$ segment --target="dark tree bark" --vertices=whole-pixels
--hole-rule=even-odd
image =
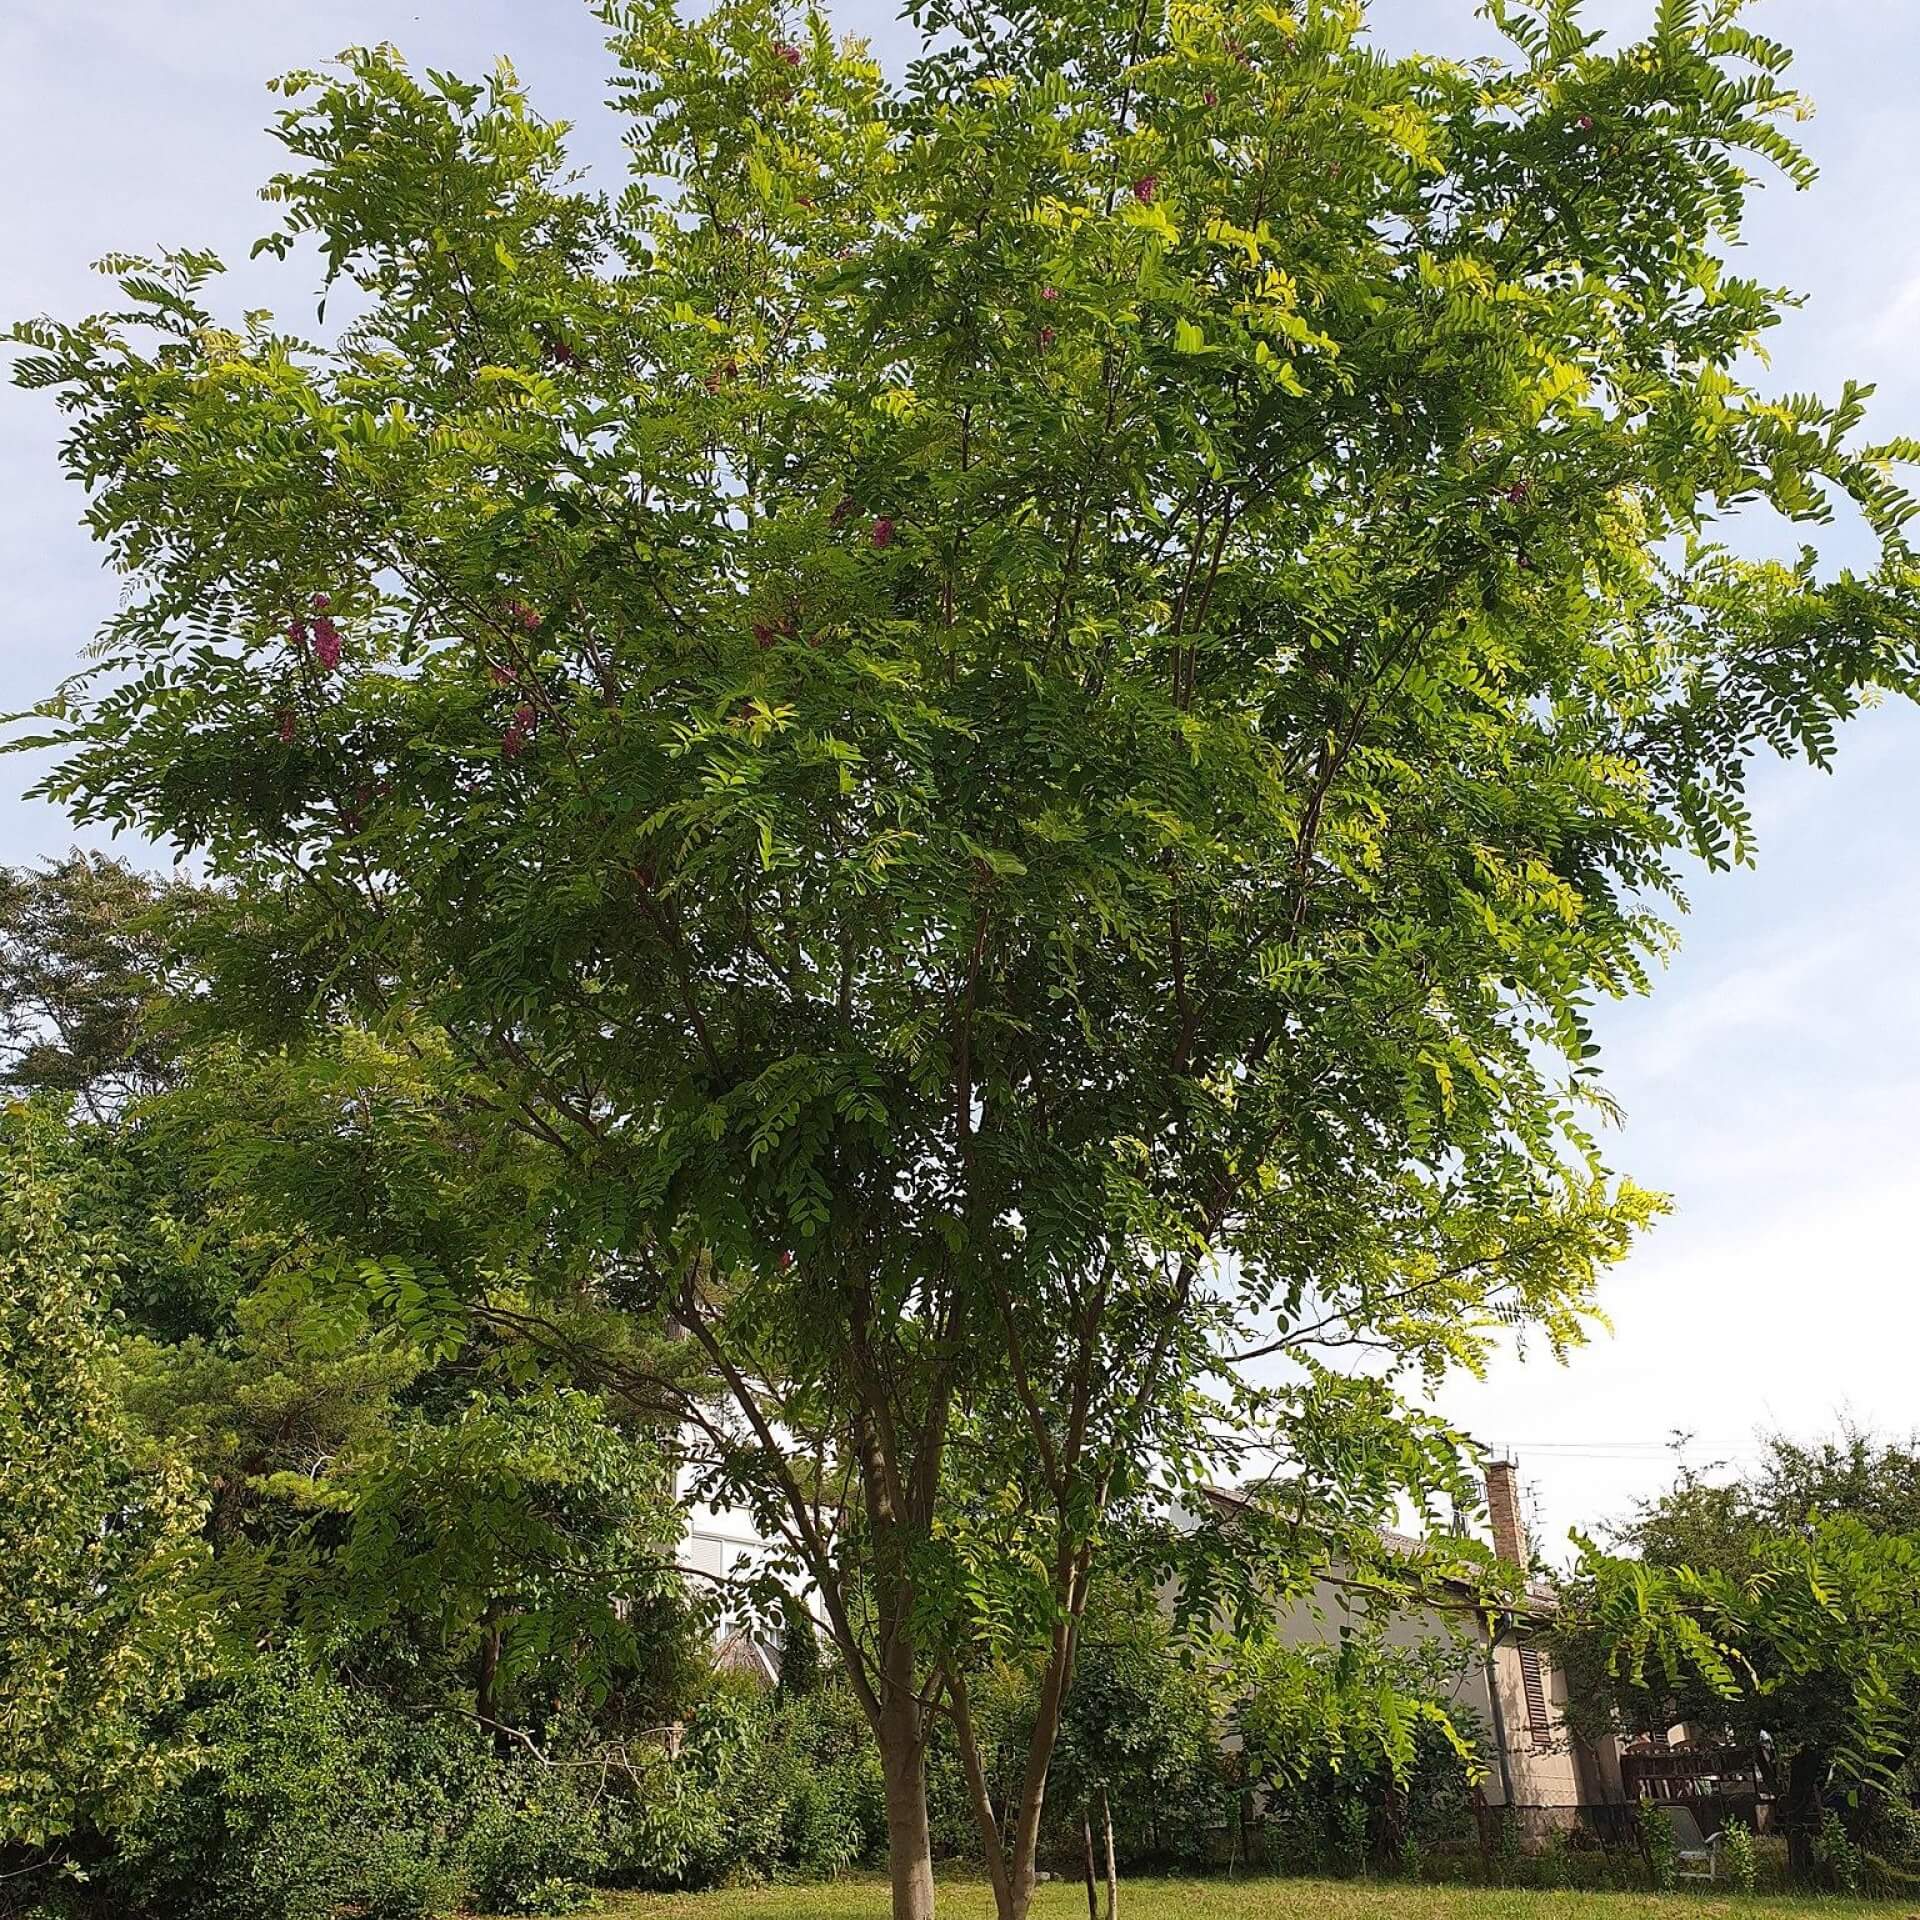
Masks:
[[[1783,1808],[1783,1822],[1788,1843],[1790,1874],[1796,1882],[1808,1882],[1817,1874],[1817,1850],[1824,1806],[1823,1790],[1830,1764],[1826,1755],[1820,1749],[1804,1748],[1794,1754],[1789,1766],[1787,1792]]]

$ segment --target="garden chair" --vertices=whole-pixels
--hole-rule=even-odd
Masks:
[[[1719,1850],[1724,1839],[1720,1832],[1704,1837],[1692,1810],[1680,1805],[1669,1805],[1660,1809],[1670,1821],[1675,1844],[1678,1878],[1711,1881],[1716,1880]]]

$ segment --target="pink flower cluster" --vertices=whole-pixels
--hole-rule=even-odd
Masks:
[[[512,759],[520,757],[537,724],[538,716],[535,707],[527,702],[516,707],[511,721],[503,736],[501,750],[504,757]]]
[[[323,592],[312,595],[309,616],[297,615],[290,621],[286,630],[289,641],[300,651],[310,651],[321,670],[329,674],[339,666],[343,650],[343,637],[329,616],[331,597]]]

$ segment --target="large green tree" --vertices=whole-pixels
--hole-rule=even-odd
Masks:
[[[78,851],[38,868],[0,869],[0,1079],[13,1088],[66,1094],[94,1119],[102,1118],[128,1099],[169,1082],[174,1049],[163,1024],[149,1017],[153,1004],[172,982],[166,924],[194,896],[192,887],[157,882],[120,861]]]
[[[1765,747],[1822,761],[1865,690],[1911,683],[1917,586],[1890,464],[1913,447],[1860,445],[1863,398],[1769,400],[1745,379],[1782,299],[1726,266],[1756,161],[1804,182],[1780,48],[1740,26],[1738,0],[1665,0],[1646,40],[1602,48],[1568,5],[1495,0],[1511,57],[1471,66],[1378,53],[1358,5],[1049,0],[995,14],[931,0],[903,82],[817,17],[729,0],[690,24],[662,0],[606,0],[633,177],[615,198],[586,191],[512,79],[415,78],[386,50],[284,81],[281,257],[316,246],[352,320],[329,342],[213,311],[210,255],[115,261],[120,312],[19,328],[18,377],[58,393],[92,524],[131,583],[92,672],[47,707],[53,793],[87,819],[172,837],[233,892],[203,943],[211,1006],[292,1037],[317,1015],[431,1025],[473,1076],[472,1118],[570,1163],[568,1231],[600,1251],[562,1295],[462,1269],[418,1295],[514,1323],[600,1385],[677,1408],[703,1483],[752,1502],[818,1593],[882,1756],[901,1920],[931,1911],[924,1759],[936,1713],[976,1763],[966,1679],[987,1655],[1035,1652],[1041,1691],[1011,1808],[968,1766],[1002,1914],[1020,1916],[1094,1560],[1117,1509],[1257,1455],[1297,1476],[1293,1521],[1262,1530],[1274,1585],[1357,1554],[1394,1501],[1459,1488],[1456,1437],[1404,1411],[1391,1383],[1473,1365],[1511,1328],[1565,1347],[1651,1203],[1600,1160],[1591,999],[1643,987],[1682,856],[1747,858],[1746,768]],[[1710,522],[1755,502],[1813,523],[1852,501],[1882,548],[1868,573],[1735,557]],[[650,1361],[628,1329],[668,1307],[701,1378]]]

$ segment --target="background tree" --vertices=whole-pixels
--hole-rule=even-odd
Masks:
[[[620,1765],[631,1735],[691,1710],[708,1684],[704,1624],[672,1571],[681,1525],[661,1449],[643,1421],[567,1384],[502,1326],[446,1352],[447,1305],[418,1284],[416,1262],[507,1273],[551,1257],[539,1165],[529,1151],[497,1166],[461,1124],[461,1093],[431,1035],[312,1034],[294,1057],[196,1037],[191,929],[204,895],[120,875],[153,945],[74,941],[63,913],[23,916],[10,954],[17,978],[54,979],[73,1005],[118,1000],[126,1017],[94,1025],[88,1083],[113,1093],[92,1103],[62,1074],[0,1124],[0,1166],[19,1243],[7,1351],[10,1442],[0,1482],[0,1525],[23,1582],[7,1646],[9,1760],[1,1838],[10,1868],[80,1867],[120,1910],[292,1911],[380,1901],[412,1875],[442,1904],[478,1896],[557,1854],[617,1872],[624,1857],[596,1828],[631,1826],[634,1777],[616,1815],[568,1799],[537,1847],[525,1831],[533,1754],[557,1743],[563,1768]],[[160,1031],[166,1069],[136,1086],[126,1070]],[[313,1737],[302,1755],[262,1737],[278,1714]],[[513,1825],[521,1863],[490,1860],[488,1823]],[[812,1844],[776,1827],[763,1844]]]
[[[1868,1825],[1871,1808],[1915,1754],[1920,1700],[1920,1539],[1873,1532],[1854,1518],[1823,1518],[1798,1536],[1754,1536],[1742,1574],[1589,1557],[1572,1589],[1561,1632],[1585,1711],[1633,1728],[1681,1720],[1725,1729],[1732,1740],[1756,1753],[1769,1741],[1783,1770],[1783,1822],[1796,1875],[1811,1875],[1829,1809],[1859,1835]]]
[[[1613,1554],[1589,1551],[1558,1629],[1574,1678],[1569,1695],[1597,1730],[1646,1732],[1680,1722],[1717,1730],[1749,1752],[1778,1783],[1796,1871],[1811,1873],[1825,1814],[1831,1806],[1857,1838],[1885,1850],[1906,1851],[1912,1836],[1889,1830],[1882,1811],[1905,1795],[1896,1782],[1920,1753],[1920,1673],[1911,1659],[1920,1532],[1914,1448],[1843,1425],[1835,1435],[1810,1442],[1769,1434],[1757,1464],[1744,1472],[1683,1466],[1672,1486],[1616,1531]]]
[[[40,869],[0,869],[0,1045],[6,1085],[69,1095],[95,1120],[131,1096],[166,1084],[172,1065],[172,1046],[151,1011],[168,986],[169,952],[164,925],[166,909],[191,897],[191,888],[157,882],[115,859],[77,851]]]
[[[1833,1435],[1802,1443],[1780,1432],[1765,1435],[1757,1465],[1736,1474],[1723,1465],[1692,1466],[1683,1459],[1671,1488],[1639,1506],[1631,1520],[1611,1531],[1611,1540],[1620,1552],[1660,1567],[1726,1571],[1739,1577],[1752,1569],[1754,1556],[1771,1537],[1806,1537],[1824,1518],[1851,1517],[1875,1533],[1920,1535],[1920,1443],[1883,1440],[1846,1422]]]
[[[976,1764],[968,1676],[1020,1646],[1041,1660],[1041,1692],[1009,1819],[967,1767],[1001,1914],[1025,1913],[1051,1763],[1101,1540],[1156,1488],[1279,1461],[1302,1497],[1262,1538],[1275,1591],[1464,1485],[1457,1439],[1395,1399],[1525,1329],[1556,1350],[1582,1337],[1597,1275],[1655,1210],[1599,1156],[1591,998],[1643,988],[1681,856],[1748,858],[1745,770],[1763,748],[1822,761],[1865,690],[1912,684],[1915,575],[1891,467],[1913,444],[1859,445],[1864,395],[1771,402],[1741,378],[1780,298],[1727,270],[1756,155],[1804,182],[1782,49],[1739,26],[1737,0],[1661,7],[1644,42],[1603,50],[1564,6],[1494,5],[1513,56],[1473,68],[1377,54],[1357,8],[1059,0],[990,17],[934,0],[902,86],[817,17],[731,0],[690,25],[662,0],[607,1],[635,172],[617,199],[586,192],[512,80],[416,79],[384,49],[288,81],[276,254],[313,241],[358,316],[329,344],[210,310],[211,256],[115,261],[121,313],[19,328],[19,378],[58,391],[94,526],[135,585],[90,674],[47,706],[53,797],[192,849],[231,896],[201,927],[210,1009],[282,1042],[341,1023],[444,1036],[472,1126],[554,1165],[553,1262],[526,1275],[417,1267],[385,1297],[422,1329],[509,1323],[578,1383],[677,1412],[702,1487],[750,1503],[818,1593],[882,1761],[900,1920],[931,1910],[924,1756],[938,1713]],[[1814,523],[1856,505],[1882,551],[1868,574],[1738,558],[1709,539],[1712,519],[1753,502]],[[669,1307],[703,1378],[633,1336]]]
[[[100,1243],[74,1232],[64,1210],[60,1171],[35,1169],[58,1115],[18,1105],[0,1123],[0,1165],[0,1848],[28,1848],[28,1866],[45,1859],[78,1830],[131,1817],[193,1761],[176,1715],[187,1690],[212,1668],[213,1620],[195,1575],[204,1556],[197,1491],[184,1462],[170,1453],[146,1458],[113,1394],[111,1338],[103,1304],[107,1266]]]

